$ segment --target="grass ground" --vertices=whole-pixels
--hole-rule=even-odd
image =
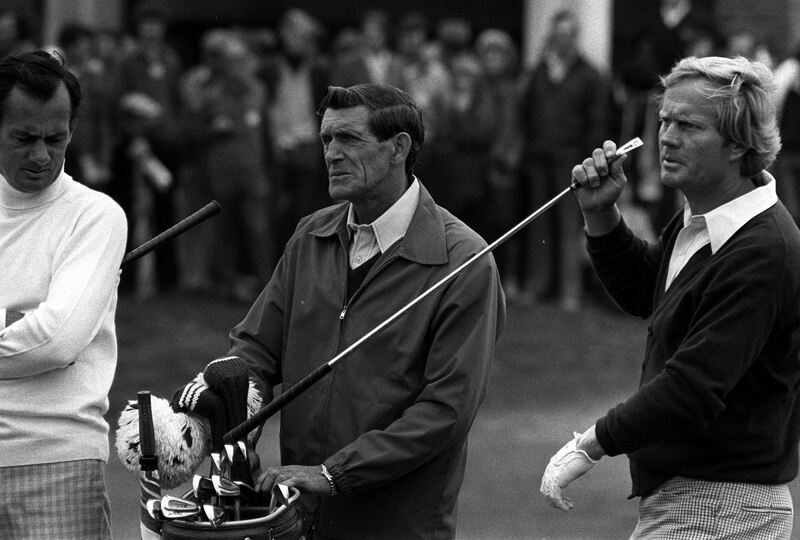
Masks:
[[[636,388],[644,340],[646,323],[623,315],[603,302],[596,302],[573,314],[564,313],[552,305],[509,306],[507,327],[498,348],[488,395],[472,429],[467,471],[459,503],[458,538],[465,540],[494,539],[592,539],[597,540],[627,538],[636,522],[636,501],[625,499],[630,489],[625,458],[606,458],[569,490],[576,508],[567,514],[549,507],[538,493],[541,476],[551,455],[563,445],[574,430],[582,430]],[[173,390],[200,371],[209,360],[226,352],[228,329],[244,315],[248,306],[175,295],[143,302],[124,297],[120,299],[117,321],[120,349],[117,377],[110,394],[109,421],[113,429],[126,400],[135,398],[137,390],[150,390],[156,396],[169,397]],[[109,461],[108,476],[115,539],[138,539],[138,478],[123,467],[114,450],[112,433],[112,455]],[[264,465],[276,464],[277,418],[270,419],[258,447]],[[800,500],[797,482],[791,485],[795,500]]]

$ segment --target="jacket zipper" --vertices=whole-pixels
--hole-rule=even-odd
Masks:
[[[344,320],[349,307],[349,306],[365,285],[374,278],[377,274],[381,272],[394,261],[400,257],[398,256],[393,256],[388,259],[376,269],[368,274],[355,292],[354,292],[349,301],[345,301],[339,317],[340,321]]]

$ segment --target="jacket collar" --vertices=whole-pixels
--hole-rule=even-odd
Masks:
[[[405,236],[391,247],[389,251],[414,262],[431,265],[445,264],[448,260],[445,236],[445,227],[442,213],[425,187],[420,181],[420,188],[419,201]],[[317,226],[310,230],[309,234],[319,237],[327,237],[338,236],[345,246],[348,240],[347,219],[349,204],[343,203],[334,208],[332,212],[323,218]]]

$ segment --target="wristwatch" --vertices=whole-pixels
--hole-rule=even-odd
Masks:
[[[337,495],[338,491],[333,477],[324,464],[321,464],[321,474],[325,477],[329,484],[330,488],[330,495]]]

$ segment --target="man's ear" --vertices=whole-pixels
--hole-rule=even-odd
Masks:
[[[412,146],[412,141],[410,136],[406,132],[402,132],[395,135],[392,142],[392,154],[391,158],[393,163],[398,164],[404,164]]]
[[[736,143],[731,143],[730,150],[730,158],[732,162],[741,158],[745,155],[748,150],[749,149]]]

